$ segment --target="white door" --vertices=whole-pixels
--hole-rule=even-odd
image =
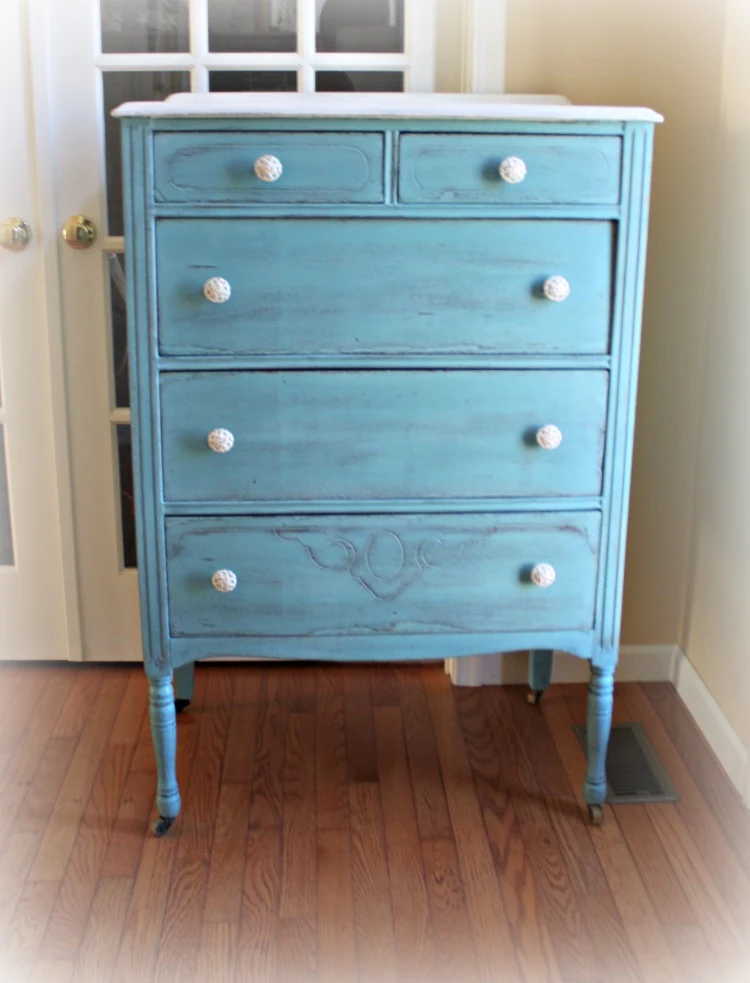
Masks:
[[[59,226],[75,216],[84,216],[96,231],[96,239],[87,249],[60,245],[60,255],[77,556],[84,657],[95,661],[141,658],[130,460],[130,439],[123,289],[124,282],[119,125],[108,111],[127,100],[161,99],[177,91],[303,90],[427,91],[432,88],[434,57],[434,0],[64,0],[38,0],[45,5],[46,46],[49,69]]]
[[[24,0],[3,0],[0,36],[0,246],[0,325],[0,659],[68,659],[68,627],[66,622],[57,472],[54,449],[53,391],[43,261],[44,243],[39,231],[38,201],[33,151],[33,105]]]

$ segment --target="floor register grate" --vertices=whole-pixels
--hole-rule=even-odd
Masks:
[[[607,755],[607,765],[608,787],[607,802],[613,804],[638,803],[675,802],[679,800],[677,794],[640,724],[636,723],[613,724]],[[586,724],[574,726],[576,734],[586,752]]]

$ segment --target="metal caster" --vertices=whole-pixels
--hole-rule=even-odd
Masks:
[[[152,822],[152,832],[157,837],[161,837],[166,834],[174,823],[175,819],[161,816]]]
[[[598,827],[603,826],[604,818],[603,810],[601,805],[589,805],[588,808],[591,825]]]
[[[190,699],[182,699],[178,698],[174,700],[175,712],[179,714],[190,705]]]
[[[535,706],[539,704],[541,700],[545,690],[534,690],[527,693],[527,702],[530,704]]]

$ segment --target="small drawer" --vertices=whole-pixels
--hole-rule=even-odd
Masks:
[[[165,501],[170,502],[230,502],[430,500],[459,497],[475,504],[485,498],[549,496],[597,496],[601,489],[608,374],[600,370],[358,370],[357,371],[258,371],[166,372],[160,376]]]
[[[383,202],[384,197],[384,139],[381,133],[351,133],[221,132],[187,133],[157,133],[154,138],[154,193],[157,202],[206,204]]]
[[[169,355],[208,354],[518,354],[605,353],[609,350],[615,229],[609,221],[411,219],[395,218],[356,221],[336,219],[255,219],[251,221],[195,219],[161,219],[156,224],[159,351]],[[570,291],[546,296],[545,283],[561,284],[561,276]]]
[[[404,134],[400,140],[399,163],[399,199],[406,203],[460,202],[504,205],[553,204],[616,204],[620,197],[621,138],[617,137],[595,136],[563,136]]]
[[[398,515],[283,517],[167,518],[166,523],[167,573],[171,636],[283,636],[477,633],[499,631],[589,630],[593,623],[600,526],[599,513],[554,513],[550,514]]]

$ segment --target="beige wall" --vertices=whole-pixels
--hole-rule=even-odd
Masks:
[[[750,659],[745,641],[750,636],[750,448],[748,413],[740,398],[750,379],[750,333],[743,293],[750,290],[750,206],[739,221],[738,194],[748,190],[750,127],[750,2],[740,0],[508,0],[507,92],[560,92],[576,102],[648,105],[664,114],[667,122],[657,129],[630,530],[628,543],[623,644],[680,643],[746,746],[750,747]]]

